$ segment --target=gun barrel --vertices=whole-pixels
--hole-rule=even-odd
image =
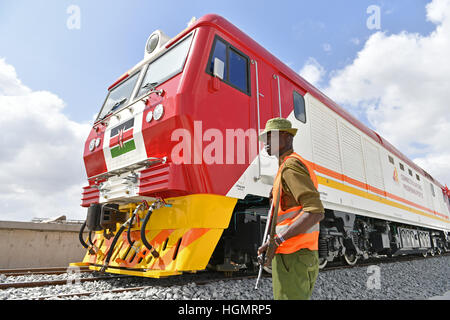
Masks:
[[[267,219],[264,233],[261,246],[262,245],[267,241],[269,229],[271,223],[273,211],[273,202],[271,201]],[[259,281],[262,275],[263,267],[265,258],[265,254],[264,253],[258,256],[259,270],[258,276],[256,281],[255,290],[257,290]]]
[[[267,241],[267,237],[269,232],[269,228],[271,223],[273,211],[273,202],[271,201],[269,210],[268,215],[266,222],[265,229],[262,241],[262,245]]]
[[[259,270],[259,271],[255,286],[255,290],[259,289],[258,288],[258,285],[261,277],[262,275],[263,266],[261,264]]]

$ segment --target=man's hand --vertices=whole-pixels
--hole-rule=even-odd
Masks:
[[[266,252],[267,249],[269,244],[269,241],[267,241],[260,247],[259,247],[257,252],[258,254],[258,256]]]
[[[258,259],[258,262],[263,264],[264,266],[269,267],[271,266],[271,262],[275,254],[275,252],[278,246],[276,242],[272,240],[272,241],[269,240],[264,243],[259,249],[258,247],[258,258],[262,257],[263,254],[265,253],[264,261],[260,261],[260,259]]]

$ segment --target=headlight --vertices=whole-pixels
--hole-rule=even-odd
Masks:
[[[98,138],[95,140],[95,147],[99,147],[100,146],[101,140],[102,139]]]
[[[155,108],[153,112],[153,117],[156,121],[157,120],[161,119],[164,113],[164,108],[162,104],[158,104]]]
[[[94,150],[96,142],[96,139],[92,139],[90,142],[89,146],[89,150],[92,152]]]
[[[159,35],[157,34],[152,34],[148,40],[146,45],[146,49],[149,54],[150,54],[154,51],[157,46],[159,42]]]
[[[146,116],[146,122],[148,122],[148,123],[152,121],[153,116],[153,112],[151,111],[149,111]]]

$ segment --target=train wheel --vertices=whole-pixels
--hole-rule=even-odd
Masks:
[[[358,260],[358,255],[357,257],[356,253],[345,253],[344,255],[344,259],[347,264],[352,266],[355,265]]]
[[[430,251],[430,255],[433,256],[435,255],[434,249],[431,249]]]
[[[319,270],[324,269],[327,264],[328,260],[325,258],[319,258]]]
[[[422,255],[424,258],[427,257],[428,253],[427,251],[426,251],[422,253]]]

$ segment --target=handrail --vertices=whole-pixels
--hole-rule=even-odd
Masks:
[[[260,127],[261,129],[260,120],[260,97],[259,86],[259,82],[258,77],[259,79],[258,68],[258,64],[256,60],[252,60],[251,62],[255,65],[256,77],[256,90],[257,100],[256,98],[257,106],[257,133],[259,136]],[[253,179],[257,182],[261,177],[261,157],[259,149],[259,139],[257,139],[258,160],[258,176]]]

